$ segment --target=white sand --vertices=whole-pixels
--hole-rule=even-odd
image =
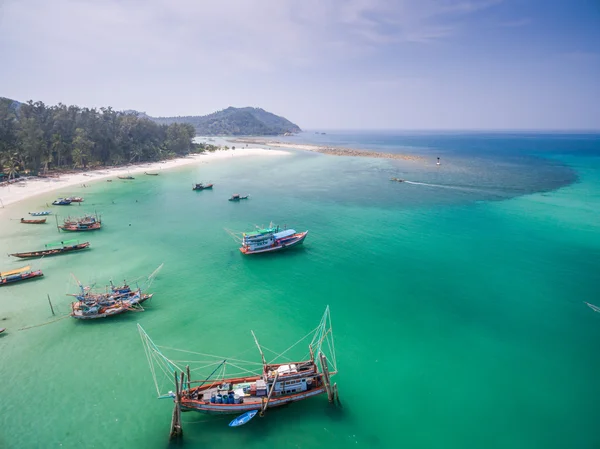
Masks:
[[[248,156],[273,156],[290,154],[289,152],[278,150],[268,150],[260,148],[241,148],[234,150],[222,150],[211,153],[191,155],[186,157],[165,161],[126,166],[116,168],[93,170],[83,173],[62,175],[58,178],[35,178],[5,186],[0,186],[0,214],[10,205],[41,194],[45,194],[58,189],[73,186],[77,186],[108,178],[115,178],[119,175],[126,175],[147,172],[155,173],[161,171],[191,164],[206,163],[217,160],[236,158]]]

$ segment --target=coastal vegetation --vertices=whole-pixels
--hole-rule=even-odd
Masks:
[[[48,106],[41,102],[20,103],[0,96],[0,172],[5,176],[13,177],[24,171],[35,173],[51,170],[86,169],[90,167],[116,165],[162,160],[199,152],[216,150],[221,147],[208,144],[197,144],[193,142],[196,132],[192,125],[185,123],[160,124],[134,113],[118,112],[109,107],[97,109],[63,105]]]
[[[240,108],[229,107],[229,108],[203,116],[167,117],[162,117],[154,118],[146,116],[157,123],[170,125],[177,123],[183,123],[192,125],[195,129],[197,134],[205,136],[214,135],[243,135],[247,136],[252,135],[256,136],[269,135],[280,135],[288,133],[296,133],[302,131],[298,126],[285,118],[271,113],[259,108],[254,108],[250,107]]]

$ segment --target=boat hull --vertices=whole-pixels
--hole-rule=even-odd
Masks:
[[[260,249],[252,250],[247,247],[241,247],[239,251],[246,255],[266,253],[278,251],[291,248],[302,244],[304,241],[309,231],[304,232],[295,234],[289,239],[284,240],[283,242],[279,242],[274,246],[269,247]]]
[[[262,405],[260,402],[233,404],[222,404],[208,403],[204,401],[198,401],[182,399],[181,406],[183,411],[195,411],[204,413],[217,415],[238,414],[254,410],[260,410]],[[326,393],[325,387],[319,387],[305,392],[279,397],[272,397],[268,404],[268,409],[275,407],[281,406],[296,402],[325,393]]]
[[[73,246],[58,249],[27,252],[18,253],[10,254],[10,256],[26,259],[29,258],[33,258],[46,257],[72,252],[83,250],[89,248],[90,244],[87,241],[86,243]]]
[[[31,272],[23,275],[19,275],[11,276],[0,279],[0,287],[3,286],[9,285],[20,282],[37,278],[43,276],[43,273],[39,270],[37,271]]]

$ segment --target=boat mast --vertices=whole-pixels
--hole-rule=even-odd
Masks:
[[[263,367],[266,367],[267,364],[262,350],[260,345],[253,331],[251,330],[252,335],[256,344],[258,348],[262,359]]]

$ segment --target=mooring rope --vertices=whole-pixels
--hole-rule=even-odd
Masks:
[[[61,320],[70,316],[70,314],[68,314],[66,315],[51,321],[44,323],[36,325],[20,328],[19,331],[26,330],[34,328],[39,327],[56,322]]]

